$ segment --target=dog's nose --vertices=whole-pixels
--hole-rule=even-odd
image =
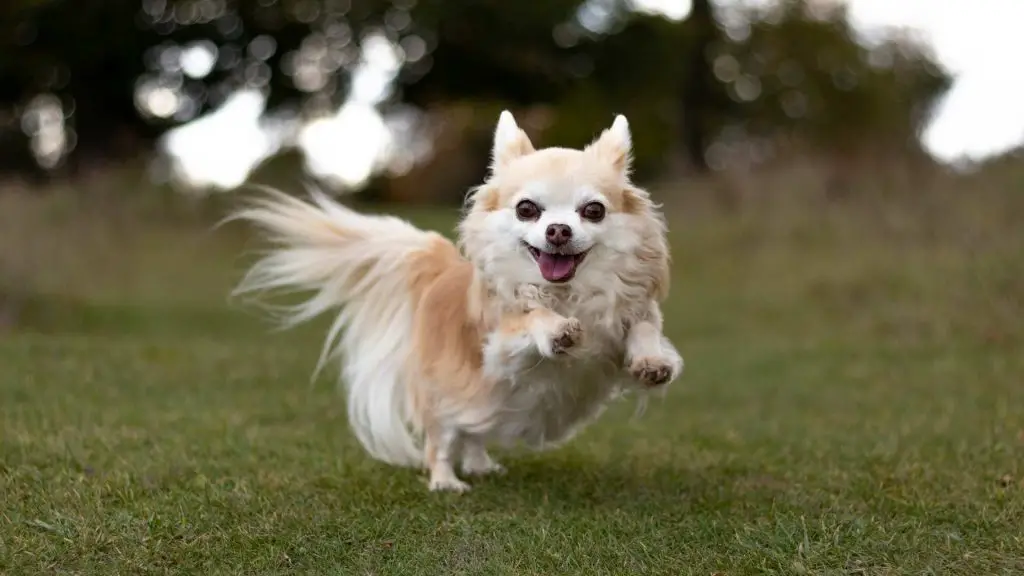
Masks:
[[[561,246],[569,242],[572,237],[572,230],[568,225],[562,224],[550,224],[546,230],[546,238],[549,243],[556,246]]]

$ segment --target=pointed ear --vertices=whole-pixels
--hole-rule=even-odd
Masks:
[[[506,110],[500,114],[494,136],[494,140],[492,148],[492,170],[496,172],[515,159],[536,151],[526,133],[519,128],[510,112]]]
[[[592,144],[588,146],[587,150],[599,156],[602,161],[611,165],[617,170],[625,174],[629,173],[632,151],[632,140],[627,118],[622,115],[617,115],[611,127],[605,130]]]

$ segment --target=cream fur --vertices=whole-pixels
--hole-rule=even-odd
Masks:
[[[453,470],[457,462],[466,476],[504,470],[487,452],[488,444],[524,444],[540,450],[563,443],[600,414],[611,399],[627,391],[662,390],[682,372],[683,360],[662,332],[660,301],[668,294],[669,260],[664,221],[646,192],[629,182],[631,138],[627,121],[621,115],[593,144],[582,150],[552,148],[537,150],[507,111],[496,126],[491,177],[474,192],[459,227],[458,245],[394,217],[359,214],[314,191],[310,203],[271,190],[232,216],[259,226],[274,247],[247,274],[235,293],[261,293],[282,289],[312,292],[310,299],[280,311],[287,327],[335,309],[339,312],[324,345],[317,371],[332,357],[340,360],[351,428],[370,456],[395,465],[427,467],[432,490],[466,490],[469,486]],[[586,253],[569,282],[546,281],[531,251]],[[569,226],[573,236],[565,246],[550,245],[545,234],[551,224]],[[527,199],[542,207],[536,218],[517,217],[516,204]],[[584,219],[582,207],[594,201],[605,207],[604,219]]]

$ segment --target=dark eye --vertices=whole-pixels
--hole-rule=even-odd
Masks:
[[[592,222],[600,222],[605,216],[606,209],[600,202],[590,202],[582,207],[580,213],[583,218]]]
[[[516,206],[516,214],[518,219],[523,221],[532,220],[536,220],[540,215],[541,210],[534,202],[527,200],[521,200]]]

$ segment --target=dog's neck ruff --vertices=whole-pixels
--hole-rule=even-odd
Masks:
[[[561,284],[517,283],[493,279],[485,279],[484,284],[491,295],[503,302],[528,305],[532,304],[541,305],[556,310],[560,309],[566,306],[575,306],[589,298],[601,296],[601,291],[588,290],[572,282]]]

